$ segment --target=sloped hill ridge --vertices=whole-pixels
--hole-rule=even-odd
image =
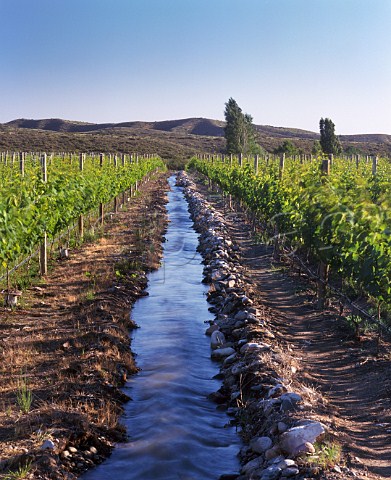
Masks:
[[[162,131],[183,133],[206,136],[224,136],[224,128],[225,122],[221,121],[204,118],[188,118],[182,119],[151,122],[134,121],[130,122],[114,123],[93,123],[56,119],[17,119],[2,125],[17,128],[26,128],[55,131],[72,132],[89,132],[108,129],[126,128],[131,129],[161,130]],[[268,136],[284,138],[289,138],[310,139],[314,140],[319,138],[319,134],[315,132],[294,128],[282,127],[277,127],[266,125],[255,125],[257,132]],[[345,141],[360,142],[368,142],[391,143],[391,135],[383,134],[357,134],[355,135],[340,135],[341,140]]]
[[[16,150],[20,149],[35,150],[108,151],[125,152],[135,150],[141,153],[155,152],[166,158],[185,158],[199,152],[212,153],[223,153],[225,148],[224,130],[225,122],[206,118],[190,118],[152,122],[136,121],[116,123],[93,123],[57,119],[18,119],[0,125],[0,149]],[[310,153],[315,140],[319,139],[318,133],[302,129],[264,125],[256,125],[257,139],[262,147],[271,152],[286,140],[290,140],[305,153]],[[391,135],[381,134],[360,134],[356,135],[339,135],[344,148],[351,147],[368,154],[391,154]]]

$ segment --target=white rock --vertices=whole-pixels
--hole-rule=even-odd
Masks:
[[[218,330],[216,330],[212,332],[211,337],[211,347],[212,349],[216,349],[220,347],[226,342],[224,334],[220,331]]]
[[[257,351],[258,352],[267,351],[271,349],[271,346],[265,343],[260,342],[258,343],[251,342],[247,343],[241,347],[240,352],[241,353],[243,354]]]
[[[283,450],[291,456],[294,456],[301,452],[305,450],[305,442],[314,443],[317,438],[326,432],[323,426],[320,422],[312,422],[308,424],[291,428],[281,435],[280,440],[280,446],[282,450]]]
[[[51,440],[45,440],[43,444],[41,445],[40,449],[43,450],[51,450],[55,449],[55,445],[53,441]]]
[[[252,305],[253,303],[253,301],[249,298],[247,296],[243,296],[242,299],[242,304],[245,305]]]
[[[290,459],[285,459],[281,461],[276,465],[283,470],[287,468],[293,467],[297,467],[296,463],[294,460]]]
[[[220,360],[225,358],[235,353],[235,350],[234,349],[230,347],[225,347],[227,348],[220,348],[213,351],[211,355],[211,358],[216,360]]]

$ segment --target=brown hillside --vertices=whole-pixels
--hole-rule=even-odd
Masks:
[[[137,151],[141,153],[155,152],[166,158],[186,158],[198,152],[213,153],[223,153],[225,148],[224,129],[225,122],[203,118],[189,118],[183,119],[153,122],[141,122],[103,123],[99,124],[58,119],[19,119],[0,125],[0,150],[61,150],[84,151],[109,151],[128,152]],[[310,153],[315,140],[319,139],[319,135],[314,132],[299,129],[256,125],[258,143],[266,150],[271,152],[285,140],[290,140],[306,153]],[[345,148],[351,146],[361,153],[374,154],[391,154],[391,135],[377,134],[339,136]]]

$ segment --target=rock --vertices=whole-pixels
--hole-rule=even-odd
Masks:
[[[283,478],[287,478],[295,476],[299,474],[300,473],[298,468],[296,467],[289,467],[284,470],[283,471]]]
[[[225,358],[224,363],[223,361],[224,366],[226,366],[230,365],[235,362],[236,358],[237,358],[236,353],[233,354]]]
[[[72,453],[77,453],[77,449],[74,447],[73,446],[69,446],[68,449],[69,452]]]
[[[40,450],[53,450],[55,449],[55,445],[53,441],[51,440],[45,440],[42,445],[41,444]]]
[[[280,400],[278,399],[270,399],[268,400],[263,400],[259,402],[259,406],[263,409],[265,416],[268,417],[273,411],[275,407],[275,406],[280,404]]]
[[[290,429],[281,435],[280,439],[280,443],[281,449],[287,453],[291,456],[295,456],[301,452],[306,451],[306,443],[312,444],[319,436],[325,433],[323,425],[319,422],[312,422],[305,425],[297,426]]]
[[[277,425],[278,431],[279,433],[283,433],[287,431],[288,429],[288,427],[284,422],[280,421],[280,423],[279,421]]]
[[[236,399],[240,397],[241,397],[241,392],[239,391],[235,391],[231,393],[231,398],[230,396],[231,401]]]
[[[265,458],[266,460],[270,460],[274,458],[279,456],[280,452],[280,449],[278,445],[276,445],[274,446],[265,452]]]
[[[250,448],[256,453],[262,454],[267,450],[271,448],[273,443],[271,439],[269,437],[263,436],[265,437],[256,437],[251,440],[250,444]]]
[[[267,395],[268,398],[280,397],[286,389],[282,384],[278,384],[269,390],[269,391]]]
[[[290,459],[283,459],[276,465],[283,470],[284,470],[291,467],[297,467],[296,463],[294,460]]]
[[[260,343],[249,342],[247,343],[241,347],[240,352],[241,354],[249,353],[257,351],[258,352],[267,351],[271,349],[271,346],[265,343],[260,342]]]
[[[304,453],[308,453],[312,454],[316,452],[316,450],[313,444],[309,442],[305,442],[302,450]]]
[[[97,454],[98,452],[98,450],[93,446],[91,446],[89,450],[92,454]]]
[[[205,332],[206,335],[211,336],[213,332],[219,330],[219,329],[218,325],[214,324],[213,323],[210,327],[209,326]]]
[[[234,309],[235,308],[233,302],[228,302],[224,307],[222,311],[225,314],[230,314]]]
[[[290,393],[285,393],[281,395],[280,399],[282,403],[281,404],[281,411],[285,412],[288,411],[293,411],[297,408],[297,404],[301,402],[302,402],[302,398],[299,394],[292,392]]]
[[[216,349],[220,347],[224,344],[226,340],[224,335],[221,331],[217,330],[211,333],[211,347],[212,349]]]
[[[245,305],[252,305],[253,303],[253,301],[249,298],[247,296],[243,296],[242,299],[242,304]]]
[[[247,323],[254,325],[261,325],[262,323],[257,317],[252,314],[249,314],[247,317]]]
[[[221,360],[235,353],[235,351],[233,348],[229,347],[225,348],[219,348],[213,351],[211,355],[211,358],[215,360]]]
[[[276,338],[275,337],[275,335],[269,330],[265,329],[262,331],[262,335],[267,338],[272,339]]]
[[[71,457],[71,453],[67,450],[64,450],[61,454],[62,457],[65,458]]]
[[[276,457],[268,461],[268,466],[275,465],[273,466],[278,466],[279,468],[283,468],[279,465],[284,459],[285,461],[285,457],[281,454]]]
[[[262,457],[256,457],[256,458],[248,462],[242,467],[241,472],[242,473],[249,473],[259,468],[260,468],[263,463],[263,461]]]
[[[263,471],[261,475],[260,480],[276,480],[280,477],[282,470],[276,466],[271,466],[263,470]]]
[[[248,315],[247,311],[243,310],[241,310],[235,314],[234,319],[237,321],[243,321],[247,319]]]
[[[242,371],[245,365],[243,362],[239,362],[231,368],[231,373],[236,376],[237,375],[239,375]]]

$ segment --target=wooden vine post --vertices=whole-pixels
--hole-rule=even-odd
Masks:
[[[275,223],[274,228],[274,232],[273,253],[273,257],[275,260],[279,260],[280,254],[280,236],[279,232],[278,225],[279,224]],[[285,153],[282,153],[279,159],[279,177],[280,181],[282,180],[284,172],[285,166]]]
[[[285,167],[285,153],[284,153],[280,156],[279,173],[279,178],[282,179]]]
[[[114,198],[114,213],[118,213],[118,197],[117,194]],[[117,155],[114,155],[114,167],[117,168],[118,162]]]
[[[83,215],[80,215],[78,221],[78,225],[79,235],[81,239],[84,237],[84,219]],[[79,160],[79,168],[81,172],[84,170],[84,154],[82,153],[80,153]]]
[[[329,265],[324,262],[321,259],[318,266],[317,294],[317,309],[322,310],[325,306],[326,297],[327,289],[327,285],[329,274]],[[330,175],[331,158],[326,159],[322,160],[321,170],[323,175],[326,176]]]
[[[377,174],[378,158],[379,157],[375,156],[372,159],[372,175],[376,175]]]
[[[136,152],[135,159],[136,164],[139,164],[139,157],[137,153]],[[138,190],[138,182],[136,179],[135,184],[135,195]]]
[[[125,169],[126,163],[126,155],[124,154],[122,154],[122,165],[123,169]],[[123,206],[125,203],[125,192],[126,194],[125,190],[123,190],[122,194],[122,198],[121,202]]]
[[[20,173],[21,177],[24,177],[25,173],[25,156],[24,152],[20,152],[19,155],[19,163]]]
[[[254,160],[254,167],[255,175],[259,174],[258,173],[259,165],[259,155],[257,155],[259,154],[255,155]]]
[[[40,245],[40,275],[44,277],[47,273],[47,234],[45,230],[42,241]],[[47,181],[47,156],[45,152],[41,157],[42,180],[45,184]]]
[[[104,205],[105,204],[101,203],[99,205],[99,214],[100,224],[103,229],[104,221]],[[104,154],[102,153],[100,153],[100,166],[101,170],[103,168],[104,160]]]
[[[131,199],[134,196],[133,185],[132,183],[130,186],[129,193]],[[130,162],[131,164],[135,162],[134,161],[133,154],[130,154]]]

